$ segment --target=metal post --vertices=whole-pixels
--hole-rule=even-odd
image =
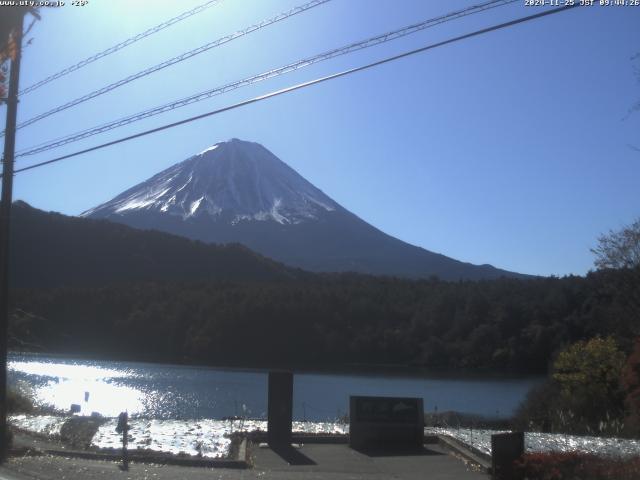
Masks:
[[[0,463],[5,460],[8,452],[7,437],[7,347],[8,325],[9,265],[10,221],[12,197],[15,143],[18,97],[18,87],[20,66],[23,20],[21,15],[15,29],[15,35],[16,53],[11,62],[7,103],[7,116],[5,130],[5,141],[4,145],[2,187],[0,209]]]

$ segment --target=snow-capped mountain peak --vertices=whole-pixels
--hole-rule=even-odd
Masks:
[[[313,271],[337,272],[344,271],[414,277],[438,276],[444,279],[481,279],[518,275],[486,265],[478,266],[464,263],[404,242],[382,232],[339,205],[261,145],[235,139],[208,146],[183,162],[174,165],[82,215],[89,218],[105,219],[142,229],[154,229],[208,243],[239,243],[263,255],[289,265]]]
[[[211,146],[126,191],[107,202],[83,213],[82,216],[107,217],[145,211],[162,213],[187,219],[208,215],[215,220],[236,224],[247,221],[272,221],[282,224],[293,224],[316,219],[323,212],[330,212],[340,207],[336,203],[261,145],[236,139],[232,139]]]

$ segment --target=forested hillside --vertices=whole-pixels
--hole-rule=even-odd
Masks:
[[[106,221],[77,218],[35,209],[23,202],[15,202],[12,212],[11,285],[18,288],[46,288],[66,286],[101,286],[124,282],[193,280],[276,281],[307,275],[300,270],[291,269],[264,257],[238,244],[222,245],[211,245],[156,231],[143,231]]]
[[[276,282],[227,282],[143,283],[95,288],[73,287],[14,291],[11,336],[14,348],[41,348],[49,351],[164,361],[183,361],[221,365],[265,366],[270,364],[339,366],[354,363],[387,364],[408,364],[439,368],[503,370],[523,372],[545,372],[556,352],[570,343],[600,335],[613,335],[624,350],[629,350],[638,326],[627,299],[624,271],[602,270],[585,276],[526,280],[508,279],[474,282],[415,281],[350,274],[326,275]]]

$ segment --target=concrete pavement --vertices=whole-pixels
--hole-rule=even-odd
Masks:
[[[306,444],[299,448],[275,452],[271,449],[253,445],[249,448],[249,457],[253,467],[246,470],[193,467],[132,463],[128,472],[121,471],[117,462],[45,456],[11,458],[4,467],[0,467],[0,480],[59,480],[98,480],[115,478],[125,480],[169,480],[178,479],[261,480],[284,479],[334,480],[385,479],[410,480],[427,478],[437,480],[477,480],[490,478],[485,474],[477,471],[446,449],[438,445],[428,445],[423,449],[412,454],[370,453],[357,452],[342,444]]]

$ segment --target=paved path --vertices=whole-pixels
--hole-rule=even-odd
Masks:
[[[460,459],[453,456],[448,451],[437,445],[429,445],[415,454],[398,455],[388,454],[365,454],[352,450],[346,445],[327,444],[321,445],[308,444],[299,449],[278,454],[268,448],[253,448],[251,452],[256,470],[263,472],[261,478],[269,479],[273,478],[292,479],[296,478],[313,479],[395,479],[410,480],[427,478],[437,480],[471,480],[488,479],[488,476],[473,470]]]
[[[257,480],[294,479],[327,480],[391,479],[408,480],[429,478],[435,480],[487,480],[488,476],[473,470],[462,461],[437,445],[430,445],[418,454],[410,455],[385,455],[365,454],[351,450],[346,445],[324,444],[307,444],[299,449],[290,449],[279,454],[268,448],[251,447],[249,454],[254,464],[253,468],[242,470],[168,466],[131,463],[129,472],[122,472],[116,462],[64,458],[47,456],[15,458],[10,459],[4,467],[0,467],[0,480],[100,480],[104,479],[139,480],[207,479],[232,480]]]

